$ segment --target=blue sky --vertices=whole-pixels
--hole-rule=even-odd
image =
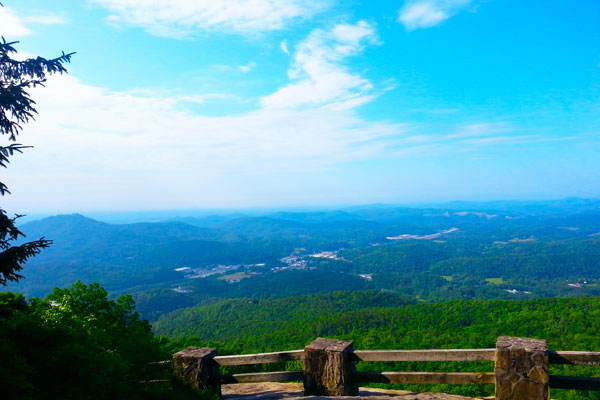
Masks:
[[[13,194],[3,199],[11,212],[49,212],[339,205],[373,203],[414,203],[452,200],[545,199],[573,196],[600,198],[600,5],[599,1],[423,0],[385,2],[286,0],[99,0],[75,1],[6,0],[0,11],[0,32],[8,41],[17,40],[21,57],[77,51],[67,75],[50,79],[46,87],[33,93],[40,113],[36,121],[27,125],[19,140],[36,147],[16,157],[3,177]]]

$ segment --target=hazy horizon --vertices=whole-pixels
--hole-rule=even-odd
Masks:
[[[152,222],[158,222],[176,218],[200,218],[214,216],[224,216],[238,214],[246,216],[267,216],[274,213],[283,212],[299,213],[343,211],[350,211],[354,209],[383,207],[388,208],[440,209],[459,210],[463,206],[470,211],[477,211],[476,207],[483,207],[483,210],[494,210],[494,206],[504,206],[509,208],[513,206],[532,205],[546,206],[564,202],[572,202],[578,204],[593,202],[600,202],[600,198],[582,198],[570,197],[568,198],[544,199],[516,199],[472,200],[459,199],[439,202],[389,203],[369,203],[292,206],[248,207],[224,208],[158,209],[100,210],[71,210],[36,212],[26,214],[18,220],[19,224],[54,216],[79,214],[89,218],[111,223]]]

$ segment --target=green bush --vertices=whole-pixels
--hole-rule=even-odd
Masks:
[[[108,299],[106,291],[97,284],[86,285],[78,282],[68,289],[56,289],[44,299],[34,298],[27,302],[22,294],[7,292],[0,293],[0,376],[3,399],[37,400],[50,399],[181,399],[192,398],[192,394],[168,381],[171,376],[170,365],[154,365],[148,363],[170,358],[161,348],[160,340],[155,338],[147,321],[140,319],[131,296],[122,296],[115,300]],[[166,383],[148,385],[139,383],[151,379],[167,379]]]

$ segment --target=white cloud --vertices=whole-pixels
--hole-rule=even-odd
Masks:
[[[44,207],[55,210],[116,208],[120,207],[147,208],[152,201],[155,207],[206,205],[222,204],[223,198],[238,202],[237,191],[254,190],[250,183],[272,178],[273,174],[308,174],[336,164],[375,157],[394,143],[392,138],[403,135],[404,125],[364,121],[350,109],[333,110],[317,107],[302,110],[261,108],[244,114],[220,117],[209,117],[189,111],[180,102],[191,100],[184,97],[155,96],[149,93],[114,92],[84,84],[72,76],[51,77],[46,87],[33,92],[39,114],[36,121],[27,125],[19,141],[36,147],[13,159],[8,184],[14,195],[6,199],[13,207],[35,207],[36,199],[44,197]]]
[[[288,47],[287,40],[283,40],[280,44],[280,47],[282,51],[286,54],[290,54]]]
[[[338,25],[329,30],[316,30],[296,47],[289,73],[291,83],[261,99],[262,107],[237,115],[212,117],[193,112],[185,106],[190,102],[204,103],[214,99],[238,100],[233,96],[219,93],[176,95],[148,90],[120,92],[88,85],[69,75],[51,77],[46,86],[32,91],[39,113],[36,121],[26,125],[20,141],[35,148],[13,158],[6,183],[14,194],[4,199],[11,209],[28,212],[48,210],[63,211],[128,208],[133,209],[250,206],[299,201],[320,194],[329,199],[360,192],[325,175],[345,163],[418,154],[429,156],[449,151],[471,151],[482,147],[541,141],[544,137],[508,135],[514,128],[508,123],[479,123],[446,130],[449,134],[424,134],[423,131],[440,132],[440,128],[362,119],[354,109],[373,98],[371,82],[350,72],[344,64],[345,58],[359,53],[365,44],[376,42],[375,30],[367,23]]]
[[[465,124],[454,129],[454,133],[442,137],[440,142],[445,142],[445,148],[453,148],[458,151],[475,151],[484,147],[493,147],[537,143],[547,143],[557,141],[569,141],[578,140],[580,137],[562,137],[558,138],[540,134],[534,134],[528,133],[509,122],[504,121],[502,122],[488,122]]]
[[[319,195],[330,201],[337,196],[358,196],[348,183],[337,182],[333,171],[344,163],[386,158],[402,158],[415,155],[431,157],[440,154],[474,151],[482,148],[548,141],[542,136],[510,133],[517,129],[506,123],[478,123],[447,130],[455,133],[450,135],[424,134],[423,131],[440,132],[440,128],[361,119],[350,106],[335,108],[329,105],[297,108],[261,108],[238,115],[211,117],[192,112],[184,106],[187,101],[202,102],[230,96],[217,94],[178,96],[149,91],[117,92],[84,84],[73,76],[52,76],[45,87],[32,91],[39,113],[37,120],[27,125],[18,142],[36,147],[12,158],[6,182],[13,194],[4,199],[8,209],[24,212],[48,211],[63,212],[108,209],[139,209],[250,206],[312,201]]]
[[[109,22],[116,24],[124,23],[141,27],[150,33],[158,36],[175,37],[185,37],[197,31],[223,30],[240,33],[261,32],[283,29],[290,23],[298,19],[308,18],[328,7],[330,1],[306,0],[156,0],[152,1],[144,0],[87,0],[101,6],[110,11]]]
[[[0,27],[2,36],[8,39],[11,37],[20,37],[29,35],[34,32],[26,26],[30,24],[49,25],[62,24],[66,22],[65,18],[42,11],[37,11],[37,13],[32,15],[22,17],[17,15],[8,7],[0,7]]]
[[[216,93],[206,93],[208,94],[194,95],[184,95],[174,96],[170,97],[174,103],[183,103],[187,102],[190,103],[203,104],[210,100],[234,100],[238,97],[233,95],[228,94]],[[153,97],[157,97],[157,93],[146,93]]]
[[[2,34],[5,38],[25,36],[33,33],[24,25],[22,20],[12,12],[9,8],[5,7],[0,7],[0,26],[2,30]]]
[[[493,145],[510,145],[527,143],[544,142],[549,140],[540,135],[518,135],[516,136],[497,136],[474,138],[464,140],[463,143],[468,144],[481,146],[484,145],[488,146]]]
[[[268,108],[291,108],[303,106],[328,106],[336,108],[355,107],[368,101],[374,97],[369,93],[373,87],[369,81],[348,71],[343,62],[347,57],[357,54],[363,49],[364,43],[374,43],[377,39],[375,29],[363,20],[355,25],[345,24],[338,25],[329,30],[316,29],[307,38],[297,46],[292,65],[288,73],[293,82],[272,94],[262,98],[261,103]]]
[[[32,151],[15,158],[8,183],[14,195],[7,200],[16,207],[24,206],[35,207],[35,199],[43,196],[45,208],[58,210],[73,209],[182,207],[227,205],[223,201],[250,204],[257,199],[244,201],[250,196],[265,196],[264,202],[273,202],[272,193],[275,188],[286,188],[281,196],[290,197],[287,191],[294,187],[292,177],[321,173],[342,163],[370,159],[385,154],[404,154],[425,149],[420,138],[405,138],[405,124],[365,121],[354,112],[354,108],[372,98],[369,81],[348,72],[343,65],[345,58],[361,51],[364,44],[375,40],[374,28],[363,22],[353,25],[338,25],[327,31],[317,30],[296,48],[290,73],[293,83],[262,99],[264,106],[239,115],[211,117],[192,112],[186,106],[187,102],[203,103],[215,98],[235,100],[231,95],[207,94],[173,95],[169,93],[144,90],[117,92],[87,85],[72,76],[52,77],[46,86],[33,93],[39,113],[36,121],[27,125],[22,142],[37,146]],[[268,107],[269,100],[281,95],[283,89],[295,87],[307,81],[320,94],[316,99],[303,92],[297,99],[304,107],[296,107],[287,99],[287,107]],[[244,72],[254,67],[253,62],[244,66],[223,68]],[[267,183],[278,175],[287,177],[283,183]]]
[[[67,21],[63,16],[55,15],[44,12],[40,12],[40,13],[23,18],[24,21],[28,23],[46,25],[56,25],[65,24]]]
[[[458,139],[488,136],[500,133],[505,133],[510,132],[515,130],[515,128],[512,124],[505,122],[494,122],[490,123],[481,123],[471,124],[465,125],[459,128],[456,133],[451,134],[447,136],[450,139]]]
[[[247,73],[251,70],[256,67],[257,64],[254,62],[249,62],[248,64],[244,65],[238,67],[238,70],[243,73]]]
[[[243,65],[218,65],[212,66],[215,68],[219,70],[226,71],[235,71],[243,73],[248,73],[258,65],[253,61],[251,61],[247,64]]]
[[[412,30],[436,26],[460,12],[473,4],[473,0],[407,0],[399,12],[398,21],[404,24],[407,30]]]

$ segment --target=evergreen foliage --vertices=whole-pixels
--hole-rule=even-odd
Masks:
[[[16,42],[8,42],[2,37],[0,44],[0,135],[7,135],[9,142],[16,142],[18,134],[22,131],[23,125],[33,119],[36,113],[35,102],[28,93],[30,89],[43,85],[47,75],[66,73],[64,63],[69,62],[73,53],[66,54],[63,52],[61,56],[50,60],[41,57],[33,58],[22,61],[15,60],[11,54],[17,52],[13,46]],[[23,277],[18,273],[22,268],[22,264],[28,259],[50,245],[51,241],[43,238],[14,246],[12,242],[25,235],[16,226],[15,221],[21,216],[9,217],[4,209],[0,209],[0,285],[6,285],[7,281],[16,281]],[[10,157],[28,147],[18,143],[11,143],[0,147],[0,166],[6,168]],[[4,196],[10,193],[6,185],[0,181],[0,195]]]

